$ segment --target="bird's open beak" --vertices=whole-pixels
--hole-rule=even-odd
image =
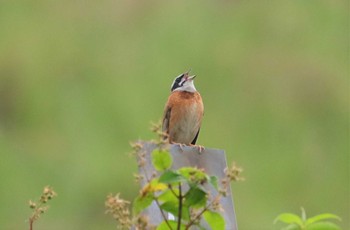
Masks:
[[[187,80],[192,80],[197,76],[195,75],[191,76],[189,76]]]

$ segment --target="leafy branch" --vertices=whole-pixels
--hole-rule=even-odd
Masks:
[[[183,167],[176,170],[171,170],[172,158],[168,150],[157,148],[151,154],[152,163],[159,176],[154,175],[150,178],[146,178],[146,183],[133,203],[133,213],[135,216],[142,215],[142,212],[155,201],[162,215],[163,220],[157,228],[157,230],[163,230],[168,229],[172,230],[189,229],[193,226],[203,227],[201,220],[204,219],[212,229],[225,229],[225,224],[224,219],[221,214],[222,208],[220,203],[220,199],[227,194],[230,182],[242,180],[240,176],[242,169],[235,165],[225,170],[225,177],[221,182],[221,187],[218,186],[218,178],[215,176],[210,176],[202,169],[194,167]],[[213,197],[205,185],[210,185],[217,191],[217,195]],[[164,213],[169,213],[175,217],[175,220],[169,220]],[[141,152],[139,162],[143,162],[146,160],[142,158],[143,154]],[[138,164],[141,169],[145,166]],[[142,176],[138,175],[135,177],[139,178]]]

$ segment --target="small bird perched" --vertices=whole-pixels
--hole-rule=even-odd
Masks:
[[[201,96],[194,86],[194,78],[197,76],[189,76],[189,71],[176,77],[171,87],[171,93],[165,107],[162,128],[163,133],[165,133],[170,143],[175,143],[189,145],[195,145],[200,129],[202,119],[204,112],[204,108]],[[198,145],[200,153],[204,147],[199,146]]]

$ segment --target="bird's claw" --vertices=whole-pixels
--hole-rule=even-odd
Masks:
[[[184,147],[187,145],[180,143],[172,143],[178,146],[180,148],[181,152],[184,152]]]
[[[197,147],[197,149],[200,155],[205,149],[205,147],[201,145],[193,145],[196,149]]]
[[[198,151],[200,155],[205,149],[205,147],[201,145],[189,145],[195,147]],[[181,143],[172,143],[178,146],[180,148],[181,152],[184,152],[184,147],[188,145]]]

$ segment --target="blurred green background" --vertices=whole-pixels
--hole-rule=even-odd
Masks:
[[[304,207],[309,215],[331,212],[344,218],[340,225],[349,230],[349,105],[348,54],[349,34],[347,1],[307,1],[303,0],[287,1],[183,1],[111,1],[38,1],[1,1],[0,8],[0,229],[26,229],[28,224],[25,220],[31,214],[26,201],[37,198],[45,185],[51,185],[58,194],[47,214],[36,223],[36,229],[115,229],[115,222],[104,213],[104,201],[107,194],[121,192],[121,196],[130,200],[137,195],[138,187],[133,178],[136,167],[135,160],[127,154],[130,150],[129,141],[155,138],[149,130],[150,122],[160,120],[173,78],[190,68],[196,76],[196,87],[201,92],[205,105],[205,115],[198,143],[204,146],[225,149],[230,161],[235,161],[244,168],[245,182],[233,184],[233,190],[239,228],[243,230],[278,229],[271,223],[280,212],[300,212],[300,206]]]

